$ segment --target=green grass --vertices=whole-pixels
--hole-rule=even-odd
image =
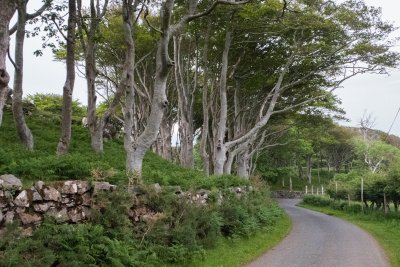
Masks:
[[[290,231],[292,227],[291,221],[288,215],[284,214],[277,224],[273,227],[264,228],[256,235],[249,238],[242,238],[232,239],[220,238],[215,247],[205,251],[205,259],[190,263],[190,265],[171,265],[167,267],[175,266],[184,267],[232,267],[241,266],[254,260],[278,244]]]
[[[73,121],[72,128],[72,140],[70,149],[68,154],[64,156],[56,156],[56,149],[60,131],[60,119],[56,116],[36,110],[31,115],[26,117],[27,122],[33,133],[35,146],[33,152],[27,152],[19,142],[10,110],[5,109],[3,124],[0,128],[0,174],[11,173],[21,179],[25,187],[30,187],[34,181],[41,180],[46,182],[72,179],[89,180],[94,179],[93,172],[102,175],[105,180],[115,184],[127,184],[127,179],[125,169],[126,154],[123,147],[123,139],[116,139],[104,142],[104,153],[100,154],[94,153],[91,148],[89,130],[81,126],[79,121]],[[145,184],[157,183],[161,185],[180,186],[183,190],[200,188],[211,189],[216,184],[223,187],[249,185],[248,181],[230,175],[221,177],[212,176],[208,177],[204,176],[202,172],[183,168],[163,159],[150,151],[144,158],[142,174]]]
[[[379,243],[383,248],[385,252],[389,259],[392,266],[396,267],[400,266],[400,230],[400,220],[394,219],[385,218],[385,216],[374,216],[374,214],[350,213],[345,212],[332,209],[328,207],[319,207],[308,205],[302,204],[299,206],[306,208],[330,215],[340,218],[359,226],[364,229],[372,235]]]

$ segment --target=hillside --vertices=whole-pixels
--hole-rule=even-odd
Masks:
[[[40,226],[28,225],[33,231],[21,230],[18,216],[10,223],[6,223],[3,214],[10,206],[0,209],[0,266],[163,266],[167,265],[178,266],[199,265],[212,266],[226,262],[238,264],[252,259],[284,237],[290,226],[288,219],[270,198],[268,188],[261,182],[252,183],[252,190],[244,191],[240,198],[232,190],[232,186],[246,188],[251,182],[232,176],[206,177],[200,172],[183,169],[150,152],[146,155],[143,172],[145,185],[140,185],[128,194],[124,163],[125,158],[122,141],[118,139],[106,142],[104,154],[98,155],[90,151],[88,130],[79,125],[78,120],[73,123],[73,138],[70,154],[63,156],[55,156],[55,149],[58,137],[59,118],[55,116],[35,110],[26,118],[35,138],[35,150],[30,153],[24,150],[18,141],[14,127],[10,110],[6,109],[3,124],[0,128],[0,175],[10,173],[22,179],[25,188],[30,188],[34,181],[42,180],[48,183],[67,179],[96,180],[104,180],[118,185],[117,190],[96,196],[91,202],[89,218],[82,224],[63,224],[49,217]],[[206,204],[194,204],[190,197],[201,189],[209,196]],[[0,187],[0,203],[3,207],[8,200],[6,190]],[[37,210],[31,206],[22,208],[23,214],[37,214]],[[145,184],[159,183],[162,188],[160,192],[153,187]],[[179,194],[175,194],[177,185],[184,191]],[[232,246],[232,240],[237,240],[236,245]],[[54,209],[58,210],[56,202]]]
[[[74,121],[72,127],[72,140],[70,153],[64,156],[57,156],[55,152],[59,136],[59,130],[60,118],[47,113],[35,110],[27,117],[27,122],[34,135],[35,147],[34,151],[30,153],[20,146],[10,110],[6,108],[3,124],[0,128],[0,174],[11,173],[22,179],[25,185],[30,186],[32,181],[41,180],[45,181],[75,179],[89,180],[94,179],[106,180],[115,184],[126,184],[127,180],[125,172],[125,154],[122,138],[105,142],[104,154],[97,154],[91,151],[89,130],[81,126],[79,118]],[[156,154],[149,152],[144,159],[143,178],[146,183],[158,183],[162,185],[180,185],[182,189],[197,188],[209,189],[217,177],[204,177],[201,172],[182,168],[170,162],[164,160]],[[231,186],[249,183],[237,177],[232,176],[228,179],[218,178],[218,183],[226,183]]]

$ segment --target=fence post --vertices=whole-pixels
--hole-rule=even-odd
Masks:
[[[290,176],[290,192],[292,192],[292,178]]]
[[[321,187],[321,194],[324,195],[324,189],[322,184]]]
[[[307,196],[308,192],[308,186],[306,184],[305,189],[305,193]]]
[[[314,195],[313,186],[312,184],[311,189],[311,194]]]

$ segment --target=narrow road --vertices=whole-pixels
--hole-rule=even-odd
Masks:
[[[292,219],[293,224],[293,228],[290,234],[277,246],[247,266],[248,267],[309,267],[313,266],[318,267],[385,267],[390,266],[383,252],[375,240],[367,233],[356,226],[334,217],[294,206],[300,201],[298,200],[281,200],[280,205],[285,209]]]

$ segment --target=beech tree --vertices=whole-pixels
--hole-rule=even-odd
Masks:
[[[43,13],[51,4],[52,0],[45,1],[41,8],[40,8],[35,12],[31,14],[27,14],[27,5],[28,1],[22,0],[17,0],[16,2],[18,14],[17,24],[9,30],[12,35],[16,30],[15,47],[15,61],[12,62],[15,68],[14,79],[13,92],[12,105],[14,121],[15,121],[18,135],[25,148],[29,150],[33,150],[34,144],[33,136],[25,121],[23,110],[22,98],[23,92],[23,54],[24,50],[25,28],[27,21],[35,18]]]
[[[68,17],[67,32],[67,36],[64,36],[66,43],[66,79],[63,88],[63,107],[62,112],[61,131],[61,135],[57,147],[56,151],[58,155],[66,154],[69,148],[71,140],[71,131],[72,109],[72,96],[74,87],[75,77],[75,55],[76,35],[77,11],[76,0],[68,0]]]
[[[100,0],[90,0],[89,9],[89,14],[84,14],[82,10],[82,1],[78,0],[77,3],[78,17],[77,22],[81,47],[84,55],[85,67],[85,76],[87,84],[88,102],[88,114],[87,112],[88,125],[91,136],[91,145],[94,151],[99,152],[103,152],[103,133],[105,124],[109,119],[117,105],[122,94],[120,93],[114,95],[114,101],[100,118],[96,113],[97,95],[96,88],[97,68],[96,59],[99,36],[100,25],[106,13],[108,4],[108,0],[106,0],[101,5]]]
[[[10,76],[6,68],[6,60],[9,49],[9,44],[10,40],[9,33],[9,25],[12,18],[17,8],[16,2],[13,0],[0,0],[0,8],[1,6],[0,13],[0,127],[2,123],[3,110],[9,91],[9,86]]]
[[[250,128],[240,135],[232,139],[226,138],[228,106],[226,87],[231,81],[227,80],[227,71],[230,65],[240,71],[241,64],[235,67],[240,57],[236,53],[235,58],[229,65],[229,53],[233,31],[226,30],[225,46],[221,63],[221,72],[219,89],[220,107],[220,112],[216,137],[214,141],[214,174],[222,174],[230,153],[250,140],[269,122],[272,116],[306,105],[318,99],[322,99],[337,88],[346,80],[358,74],[368,72],[379,73],[384,72],[385,67],[394,67],[399,55],[391,51],[383,40],[394,30],[392,26],[381,21],[379,10],[367,7],[363,3],[351,1],[338,4],[333,2],[319,1],[313,2],[295,1],[287,4],[285,15],[275,23],[265,23],[263,31],[255,34],[247,33],[248,42],[257,42],[256,51],[260,52],[260,58],[268,58],[268,54],[274,53],[275,63],[281,60],[280,64],[273,65],[274,69],[269,68],[272,64],[265,64],[264,74],[267,79],[259,85],[264,93],[259,106],[257,119]],[[256,12],[238,13],[244,18],[254,18],[252,14],[260,15]],[[263,5],[269,5],[266,3],[255,3],[254,8],[264,11]],[[257,73],[256,68],[252,71]]]
[[[168,101],[166,97],[166,87],[168,78],[169,70],[174,64],[170,58],[168,48],[171,38],[178,32],[182,31],[188,23],[196,19],[204,16],[212,12],[219,4],[240,5],[248,1],[239,1],[235,2],[229,1],[216,1],[208,8],[203,11],[197,11],[199,2],[195,0],[188,1],[186,11],[174,21],[172,16],[174,8],[175,1],[171,0],[166,0],[161,3],[160,12],[160,28],[158,29],[149,24],[152,29],[160,33],[160,38],[157,45],[156,64],[156,72],[154,76],[154,83],[150,114],[147,120],[146,126],[144,131],[136,140],[132,140],[131,149],[127,151],[127,171],[131,173],[135,176],[141,176],[142,164],[145,153],[156,140],[164,113],[168,105]]]

